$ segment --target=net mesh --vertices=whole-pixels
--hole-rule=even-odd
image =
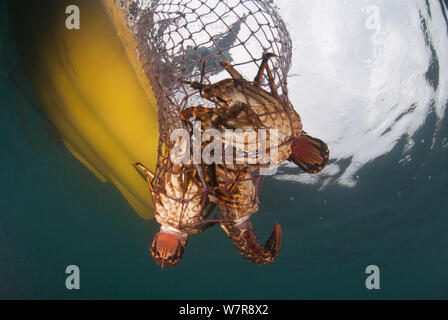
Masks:
[[[167,157],[175,142],[170,140],[171,133],[177,128],[192,129],[180,117],[182,110],[194,106],[215,107],[212,102],[201,97],[198,91],[192,88],[187,82],[192,81],[202,81],[202,83],[213,83],[230,77],[219,62],[226,60],[232,65],[247,79],[253,79],[257,73],[264,53],[272,53],[277,56],[270,60],[270,65],[280,97],[288,105],[287,76],[291,63],[292,47],[291,40],[284,23],[276,10],[267,0],[176,0],[130,1],[120,0],[120,7],[128,9],[128,24],[133,30],[139,44],[137,52],[144,65],[145,72],[152,86],[158,102],[158,114],[160,137],[158,149],[159,157],[153,185],[154,194],[166,193],[164,184],[167,179],[166,175],[180,174],[184,176],[184,183],[190,179],[198,179],[203,187],[201,191],[204,196],[203,206],[207,205],[205,194],[211,191],[203,169],[200,165],[195,167],[175,168]],[[260,86],[269,92],[269,86],[265,78]]]

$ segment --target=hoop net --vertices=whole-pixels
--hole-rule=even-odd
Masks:
[[[163,192],[165,175],[174,172],[171,164],[167,161],[168,151],[173,148],[174,142],[169,139],[173,130],[181,128],[188,129],[180,117],[181,110],[198,105],[206,107],[214,107],[213,103],[200,97],[198,91],[191,88],[187,81],[201,81],[205,83],[213,83],[230,77],[226,71],[221,67],[220,62],[226,60],[238,70],[247,80],[252,80],[257,73],[264,53],[273,53],[277,55],[270,62],[271,68],[281,99],[288,103],[287,75],[291,65],[292,46],[290,37],[286,28],[276,9],[264,0],[139,0],[128,3],[128,10],[131,16],[128,20],[139,43],[137,52],[144,65],[145,72],[152,86],[158,102],[158,114],[160,137],[158,148],[158,162],[153,187],[155,194]],[[204,195],[210,191],[198,165],[195,172],[202,181]],[[269,92],[269,87],[265,78],[261,86]],[[188,172],[184,171],[185,176],[191,175],[191,167]]]

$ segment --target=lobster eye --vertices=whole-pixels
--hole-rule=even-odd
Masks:
[[[175,235],[169,233],[163,232],[158,232],[154,237],[151,244],[150,251],[153,257],[157,264],[163,268],[171,267],[179,263],[182,258],[184,247],[180,238]]]

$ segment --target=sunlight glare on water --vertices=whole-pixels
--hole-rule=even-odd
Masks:
[[[391,151],[401,138],[406,138],[407,144],[403,151],[403,159],[409,154],[415,143],[411,137],[422,126],[429,112],[435,112],[440,124],[448,98],[448,45],[446,8],[442,1],[402,0],[372,0],[330,1],[323,0],[307,1],[274,0],[287,25],[293,41],[293,64],[290,74],[289,85],[290,99],[301,116],[306,132],[329,143],[332,161],[319,176],[291,173],[280,174],[276,179],[323,185],[333,182],[352,187],[356,185],[356,174],[366,164]],[[434,139],[433,145],[443,143]]]

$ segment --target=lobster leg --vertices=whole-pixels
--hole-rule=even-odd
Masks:
[[[234,80],[244,80],[244,78],[229,62],[224,60],[225,61],[221,61],[221,65],[231,76]]]
[[[275,83],[273,75],[268,63],[271,57],[276,57],[278,56],[272,53],[266,53],[263,55],[263,59],[261,65],[257,74],[254,80],[254,84],[257,86],[260,86],[263,76],[265,69],[267,72],[269,85],[271,90],[271,94],[276,97],[278,97],[278,89]]]
[[[272,95],[278,98],[279,97],[277,85],[275,83],[273,75],[269,66],[268,64],[266,67],[266,68],[268,76],[268,80]]]
[[[155,177],[154,173],[153,173],[142,164],[140,163],[135,163],[134,166],[137,170],[145,175],[150,191],[153,193],[153,189],[151,181]]]
[[[201,96],[207,99],[216,98],[219,102],[226,103],[227,101],[222,99],[220,94],[219,94],[212,89],[210,93],[210,89],[207,95],[203,93],[207,88],[211,88],[214,86],[207,85],[203,83],[204,74],[201,74],[201,82],[195,81],[181,81],[184,83],[190,85],[194,89],[199,90]],[[233,80],[239,80],[244,81],[244,78],[228,61],[224,60],[220,62],[220,63],[223,68],[230,74]],[[204,72],[204,66],[203,69]]]

